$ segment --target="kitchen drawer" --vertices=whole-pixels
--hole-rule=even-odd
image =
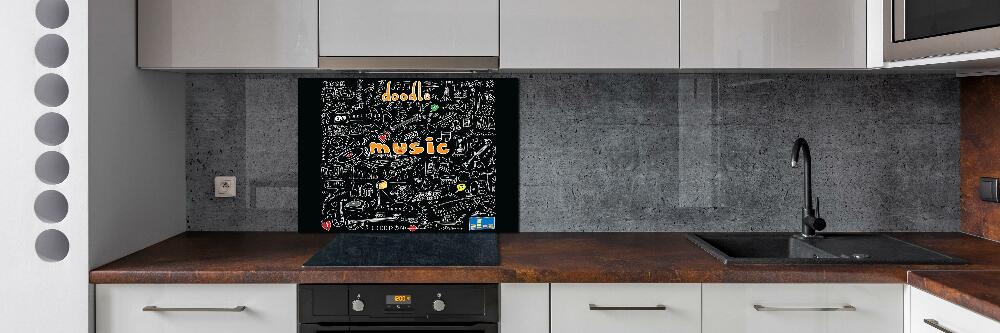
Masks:
[[[1000,323],[957,305],[949,302],[916,288],[910,287],[910,314],[909,319],[910,333],[940,333],[944,332],[963,333],[995,333],[1000,332]],[[936,322],[937,328],[924,320]]]
[[[693,333],[700,332],[701,288],[700,284],[551,284],[551,333],[625,332],[634,333],[652,332]]]
[[[297,328],[296,311],[296,287],[292,284],[255,285],[251,284],[228,285],[208,284],[203,285],[155,284],[103,284],[96,286],[96,332],[101,333],[166,333],[170,332],[199,333],[235,332],[246,333],[295,333]],[[231,309],[238,306],[246,306],[241,312],[221,311],[143,311],[146,306],[155,306],[162,309],[177,308],[196,308]]]
[[[871,332],[903,333],[903,303],[905,286],[901,284],[703,284],[703,333],[729,333],[740,332],[751,333],[810,332],[814,333]],[[854,307],[853,311],[837,311],[833,309],[851,310],[842,308],[849,305]]]

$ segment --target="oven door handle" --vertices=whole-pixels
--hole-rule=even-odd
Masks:
[[[300,324],[299,327],[298,333],[317,333],[340,332],[348,332],[350,331],[349,327],[345,326],[323,326],[316,324]]]
[[[488,323],[478,323],[480,324],[466,325],[440,326],[410,326],[402,325],[398,326],[394,325],[378,326],[350,326],[349,331],[352,332],[377,331],[391,331],[410,332],[433,331],[481,331],[485,333],[497,333],[497,325]]]
[[[299,333],[316,333],[339,332],[391,331],[400,332],[442,331],[476,331],[484,333],[498,333],[498,329],[497,324],[487,323],[478,323],[480,324],[466,325],[436,326],[424,326],[414,325],[412,326],[398,325],[360,326],[326,326],[315,324],[300,324],[299,329]]]

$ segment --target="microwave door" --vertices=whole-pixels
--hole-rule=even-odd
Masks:
[[[994,0],[951,0],[947,1],[935,0],[893,0],[893,7],[894,22],[893,35],[894,41],[904,41],[935,37],[1000,26],[1000,1]]]
[[[884,39],[885,61],[898,61],[1000,49],[1000,0],[884,0]]]

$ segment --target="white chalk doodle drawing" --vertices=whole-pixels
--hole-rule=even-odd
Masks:
[[[330,79],[321,81],[321,114],[315,118],[321,129],[321,151],[320,168],[322,188],[321,219],[314,221],[328,231],[388,231],[423,230],[446,231],[469,230],[469,217],[496,217],[497,156],[496,107],[495,81],[488,79],[464,80],[434,79],[430,80]]]

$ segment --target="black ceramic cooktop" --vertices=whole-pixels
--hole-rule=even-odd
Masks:
[[[497,234],[493,233],[446,233],[410,233],[406,234],[392,233],[340,233],[302,266],[308,267],[319,266],[492,266],[499,265],[499,248]]]

